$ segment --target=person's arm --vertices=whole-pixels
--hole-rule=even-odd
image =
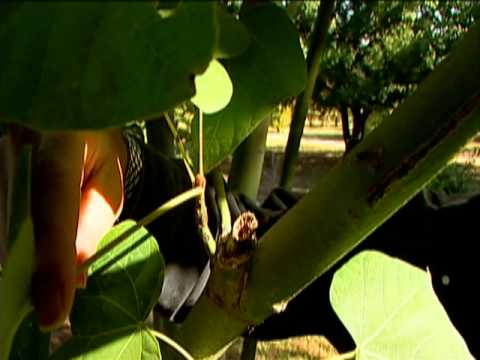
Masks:
[[[103,131],[39,133],[12,126],[8,134],[12,152],[6,155],[12,160],[22,144],[28,143],[32,145],[32,215],[34,226],[36,260],[32,283],[32,301],[41,326],[48,329],[62,323],[69,313],[72,306],[75,288],[86,279],[77,278],[77,264],[94,253],[98,242],[106,231],[113,225],[122,210],[123,202],[123,170],[126,166],[127,158],[126,146],[120,130]],[[2,174],[2,178],[8,178],[8,174]]]

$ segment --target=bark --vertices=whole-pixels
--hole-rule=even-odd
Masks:
[[[351,106],[353,125],[351,135],[347,129],[349,137],[345,141],[345,128],[344,131],[344,138],[346,146],[346,153],[350,152],[359,142],[363,140],[365,132],[366,119],[368,118],[369,112],[364,108],[360,106]],[[343,124],[343,118],[342,121]]]

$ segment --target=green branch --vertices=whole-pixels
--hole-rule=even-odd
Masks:
[[[199,171],[198,170],[199,175],[203,177],[204,175],[204,157],[203,152],[204,154],[203,133],[203,113],[201,109],[198,109],[199,113],[199,131],[198,135],[199,139],[198,138],[199,144],[199,148],[198,146],[199,152],[199,157],[198,161]]]
[[[308,77],[305,89],[297,98],[292,117],[290,128],[281,175],[280,186],[286,188],[290,188],[293,182],[294,172],[305,122],[314,89],[316,80],[320,71],[320,62],[323,49],[333,13],[335,0],[323,0],[319,7],[311,39],[307,56]]]
[[[231,233],[232,229],[231,214],[228,206],[227,197],[225,190],[225,186],[223,177],[222,173],[218,170],[213,170],[212,175],[214,184],[213,185],[215,189],[216,193],[216,200],[218,204],[221,220],[221,234],[220,236],[222,239],[227,237]]]
[[[229,176],[229,184],[231,189],[244,194],[250,198],[256,200],[262,173],[267,135],[270,122],[270,118],[265,118],[259,125],[240,145],[234,152],[231,169]]]

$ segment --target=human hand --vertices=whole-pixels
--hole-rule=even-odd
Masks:
[[[32,213],[34,228],[36,259],[35,271],[32,280],[32,300],[41,327],[48,329],[53,328],[62,323],[68,315],[72,306],[76,286],[85,286],[86,274],[77,275],[77,265],[93,254],[100,239],[112,226],[122,210],[124,198],[123,174],[127,161],[127,149],[120,130],[96,132],[90,131],[37,134],[16,129],[13,133],[14,143],[29,142],[33,144],[32,167]]]

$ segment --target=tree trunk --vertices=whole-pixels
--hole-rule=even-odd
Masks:
[[[348,108],[345,104],[340,106],[340,110],[342,125],[342,133],[345,145],[345,149],[348,149],[351,138],[350,130],[349,125],[349,119]]]
[[[251,325],[259,323],[304,286],[322,274],[397,210],[404,203],[416,194],[480,128],[480,24],[474,26],[445,61],[418,87],[415,94],[400,105],[388,121],[384,122],[344,158],[328,175],[321,178],[310,192],[262,237],[250,264],[248,273],[241,278],[246,281],[237,287],[238,304],[234,307],[228,306],[209,292],[205,293],[180,328],[171,335],[198,359],[214,355]]]
[[[366,109],[360,106],[352,106],[351,109],[352,113],[353,125],[352,132],[346,144],[346,154],[350,151],[363,139],[365,131],[366,120],[369,114]]]
[[[305,90],[298,96],[296,101],[289,133],[281,175],[280,186],[286,188],[290,188],[293,181],[295,167],[298,157],[299,148],[305,122],[312,96],[316,80],[320,70],[320,60],[322,51],[333,13],[335,0],[323,0],[319,7],[314,28],[307,56],[308,76]]]

